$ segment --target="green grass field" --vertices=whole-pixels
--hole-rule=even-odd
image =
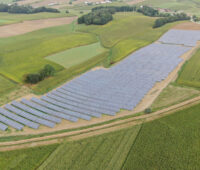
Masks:
[[[11,91],[17,87],[17,84],[0,75],[0,95],[2,95],[6,93]]]
[[[56,63],[63,66],[63,67],[68,68],[72,67],[81,63],[85,62],[90,59],[105,52],[107,50],[100,45],[99,41],[98,43],[90,44],[90,45],[73,48],[59,53],[52,55],[45,58]]]
[[[27,169],[58,170],[64,170],[68,169],[73,170],[80,170],[84,169],[91,170],[103,170],[101,169],[110,170],[112,169],[117,170],[123,169],[128,170],[150,170],[159,169],[166,170],[173,169],[188,170],[199,169],[200,165],[199,158],[200,160],[200,133],[199,135],[200,128],[199,124],[200,116],[199,112],[200,104],[191,107],[152,121],[126,129],[84,139],[72,142],[65,142],[57,147],[57,145],[51,145],[43,147],[37,147],[30,149],[25,149],[16,151],[2,152],[0,155],[0,169],[9,169],[9,168],[25,170]]]
[[[188,13],[200,15],[200,1],[198,0],[146,0],[140,4],[150,5],[154,7],[166,8],[174,10],[180,10]]]
[[[182,68],[176,81],[176,82],[178,85],[189,86],[197,88],[200,88],[200,59],[199,61],[200,53],[200,48],[192,57],[189,61],[186,62]]]

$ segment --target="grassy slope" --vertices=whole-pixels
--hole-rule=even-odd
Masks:
[[[17,86],[17,84],[11,81],[0,75],[0,95],[3,95],[5,92],[10,91],[16,88]]]
[[[185,63],[181,70],[179,74],[179,76],[176,82],[177,82],[178,85],[182,85],[189,86],[197,88],[200,88],[200,59],[199,61],[200,53],[200,48],[192,57],[190,60]]]
[[[154,110],[156,110],[173,105],[184,101],[197,96],[200,95],[200,91],[194,89],[182,87],[172,85],[168,85],[161,93],[156,99],[152,105],[151,108]]]
[[[153,170],[158,169],[167,170],[171,169],[182,170],[192,170],[200,168],[200,161],[199,163],[200,155],[200,125],[200,113],[199,115],[200,104],[192,107],[175,113],[166,117],[144,124],[136,140],[134,145],[131,149],[126,161],[124,164],[123,169],[128,170],[133,169],[138,170]]]
[[[145,4],[150,5],[156,7],[166,8],[174,10],[179,10],[184,11],[189,13],[194,14],[200,15],[199,8],[200,10],[200,1],[198,0],[169,0],[165,1],[167,0],[147,0],[142,3],[143,4]]]
[[[61,65],[66,68],[69,68],[75,65],[77,65],[87,61],[88,60],[104,52],[105,52],[106,49],[103,48],[99,42],[98,43],[90,44],[90,45],[73,48],[59,53],[52,55],[45,58],[47,59]]]

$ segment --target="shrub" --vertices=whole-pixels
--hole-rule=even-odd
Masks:
[[[26,83],[35,84],[39,82],[40,81],[41,81],[50,76],[53,76],[55,74],[55,70],[51,65],[47,64],[42,70],[39,71],[41,72],[34,74],[27,74],[25,77],[25,81]]]
[[[147,110],[146,108],[144,112],[147,114],[150,114],[152,112],[151,108],[147,108]]]

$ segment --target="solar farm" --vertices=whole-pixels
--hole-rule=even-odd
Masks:
[[[25,126],[35,129],[38,129],[40,125],[46,126],[52,128],[59,124],[64,119],[72,122],[76,122],[80,119],[90,121],[93,117],[100,118],[103,114],[111,116],[115,116],[121,109],[130,110],[134,109],[157,82],[160,82],[167,78],[170,73],[184,60],[179,57],[195,46],[200,37],[200,31],[193,31],[171,30],[165,34],[156,42],[141,49],[133,53],[119,63],[108,69],[103,69],[91,70],[56,89],[39,98],[34,97],[30,100],[24,99],[20,101],[14,101],[0,108],[0,130],[5,131],[9,126],[20,131]]]

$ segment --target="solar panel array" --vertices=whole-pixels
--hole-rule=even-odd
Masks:
[[[94,71],[90,71],[54,90],[46,95],[43,96],[39,99],[34,97],[30,100],[24,99],[20,101],[14,101],[4,106],[4,108],[0,108],[0,130],[5,131],[10,126],[20,131],[25,126],[27,126],[36,129],[41,125],[49,127],[53,127],[63,119],[73,122],[76,122],[80,119],[89,120],[93,117],[99,118],[104,114],[113,116],[122,109],[133,110],[136,106],[156,83],[165,79],[177,66],[181,61],[183,60],[179,57],[192,48],[188,46],[194,46],[200,35],[195,31],[191,31],[187,32],[183,31],[171,30],[159,39],[165,43],[173,43],[171,44],[154,43],[135,52],[119,63],[113,66],[109,69],[99,69]],[[174,45],[179,43],[186,45],[186,46]]]
[[[164,43],[177,44],[182,44],[186,46],[196,46],[197,41],[199,41],[200,39],[200,31],[196,30],[177,30],[173,29],[171,30],[170,30],[161,37],[159,41]]]

